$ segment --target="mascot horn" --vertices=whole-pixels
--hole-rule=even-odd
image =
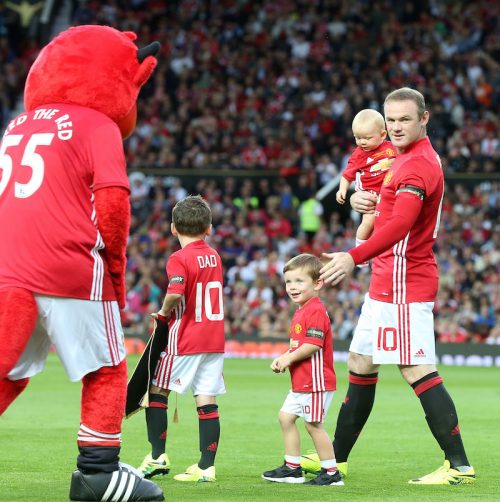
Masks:
[[[147,82],[157,63],[155,56],[161,46],[156,42],[139,50],[135,44],[136,34],[93,25],[69,28],[43,48],[28,74],[24,94],[25,111],[12,120],[5,130],[0,149],[0,306],[0,415],[26,387],[30,378],[42,371],[50,347],[53,343],[71,381],[82,381],[81,413],[77,444],[79,449],[77,468],[71,477],[70,499],[76,501],[118,500],[123,501],[164,500],[161,489],[118,461],[126,392],[127,372],[119,308],[125,305],[126,246],[130,221],[129,187],[122,141],[134,131],[137,114],[136,103],[141,86]]]

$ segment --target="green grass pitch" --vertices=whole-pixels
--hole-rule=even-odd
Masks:
[[[500,500],[500,372],[499,368],[441,367],[440,372],[457,406],[465,446],[479,478],[474,486],[408,486],[407,479],[435,470],[442,462],[442,455],[427,428],[419,402],[394,367],[382,367],[373,412],[349,460],[349,476],[344,487],[314,487],[268,483],[260,478],[262,471],[278,466],[282,461],[283,449],[277,414],[289,387],[289,374],[275,375],[269,370],[269,360],[234,360],[226,360],[225,375],[228,393],[219,399],[222,433],[216,464],[218,483],[194,485],[175,482],[171,477],[198,460],[198,430],[193,398],[187,394],[178,398],[179,423],[172,423],[175,395],[170,400],[168,451],[173,469],[168,476],[156,478],[164,490],[167,501],[209,500],[214,501],[314,501],[329,500],[370,501],[405,500],[411,501]],[[32,380],[28,388],[0,419],[0,501],[21,501],[56,502],[68,500],[69,482],[77,454],[76,437],[79,424],[80,384],[70,384],[57,358],[51,354],[45,371]],[[124,422],[121,460],[137,466],[148,451],[144,414],[140,412]],[[347,373],[345,364],[337,364],[338,389],[325,425],[332,435],[338,410],[346,390]],[[303,453],[311,448],[312,444],[301,423]],[[128,367],[134,368],[137,358],[131,356]]]

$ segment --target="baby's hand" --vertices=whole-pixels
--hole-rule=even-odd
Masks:
[[[336,194],[336,199],[339,204],[344,204],[345,202],[345,193],[339,190]]]

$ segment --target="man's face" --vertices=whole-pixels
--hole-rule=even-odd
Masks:
[[[392,100],[387,102],[384,107],[385,119],[388,133],[392,144],[396,147],[399,152],[404,152],[408,146],[426,135],[425,127],[429,119],[429,115],[426,110],[419,119],[417,105],[414,101],[408,100],[399,101]]]

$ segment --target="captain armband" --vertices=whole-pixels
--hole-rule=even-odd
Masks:
[[[396,194],[405,193],[410,193],[416,195],[420,200],[424,200],[425,196],[425,190],[419,187],[409,185],[399,188],[396,193]]]
[[[306,337],[317,338],[322,340],[324,337],[324,333],[322,329],[310,327],[307,331],[305,335]]]

